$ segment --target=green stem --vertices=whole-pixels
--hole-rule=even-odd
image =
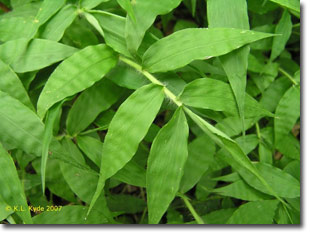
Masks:
[[[120,60],[134,68],[139,72],[142,74],[154,84],[156,84],[164,87],[164,91],[167,97],[173,101],[177,106],[181,106],[183,105],[182,102],[178,101],[176,96],[161,82],[154,76],[141,68],[143,67],[136,63],[131,60],[124,57],[120,56]]]
[[[85,131],[80,133],[79,135],[85,135],[90,133],[99,131],[103,130],[107,130],[108,129],[108,125],[104,126],[101,127],[88,130]]]
[[[280,67],[278,68],[279,72],[280,72],[285,76],[295,85],[297,85],[297,83],[292,76]]]
[[[189,201],[189,199],[183,194],[178,194],[179,197],[181,197],[188,209],[190,211],[197,223],[198,224],[204,224],[203,220],[202,219],[197,213],[194,208]]]

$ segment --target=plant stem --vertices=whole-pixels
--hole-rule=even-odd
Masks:
[[[280,67],[278,68],[279,72],[280,72],[285,76],[295,85],[297,85],[297,83],[292,76]]]
[[[90,133],[99,131],[103,130],[107,130],[108,129],[108,125],[107,125],[105,126],[104,126],[88,130],[85,131],[80,133],[79,135],[85,135]]]
[[[164,91],[167,97],[173,101],[177,106],[181,106],[184,104],[178,100],[177,99],[177,98],[167,87],[154,76],[141,68],[143,67],[136,63],[131,60],[124,57],[120,56],[120,60],[132,67],[136,69],[137,71],[141,73],[154,84],[156,84],[164,87]]]
[[[204,223],[202,219],[197,213],[189,201],[189,199],[183,194],[178,194],[179,197],[181,197],[188,209],[191,213],[195,219],[198,225],[199,224],[204,224]]]

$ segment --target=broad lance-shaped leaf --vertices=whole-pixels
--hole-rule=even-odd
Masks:
[[[285,77],[281,77],[277,79],[262,93],[262,96],[260,102],[263,107],[272,112],[274,112],[279,102],[286,91],[290,88],[292,83]]]
[[[51,192],[59,197],[61,197],[68,201],[72,202],[76,202],[76,198],[74,194],[65,180],[61,170],[60,165],[61,161],[60,160],[49,157],[48,162],[46,168],[46,185],[50,191]],[[30,163],[38,175],[41,175],[41,158],[37,158]]]
[[[181,0],[155,0],[157,1],[149,0],[136,0],[130,4],[132,4],[133,11],[136,21],[133,20],[128,13],[126,20],[126,24],[125,35],[128,49],[132,54],[136,53],[142,41],[146,31],[153,23],[158,15],[163,15],[168,13],[175,8],[180,4]]]
[[[38,70],[51,65],[64,59],[70,56],[77,51],[77,49],[63,44],[48,40],[38,39],[34,39],[28,43],[28,39],[21,39],[8,42],[0,46],[0,58],[6,63],[10,65],[15,72],[21,73]]]
[[[44,27],[41,33],[41,37],[45,39],[56,41],[59,41],[63,36],[65,32],[65,31],[72,23],[77,16],[77,8],[71,5],[67,5],[59,11]]]
[[[229,84],[218,80],[207,78],[203,78],[201,79],[197,79],[186,85],[182,93],[179,98],[186,105],[199,108],[209,109],[217,111],[223,111],[231,114],[238,115],[238,108],[235,101],[234,95]],[[247,94],[245,96],[245,118],[268,116],[273,116],[273,114],[266,110],[253,98]]]
[[[203,220],[205,224],[225,224],[227,221],[229,219],[236,209],[234,208],[228,208],[226,209],[221,209],[213,211],[201,217]]]
[[[263,33],[254,31],[230,28],[213,28],[211,29],[205,28],[199,29],[185,29],[174,33],[156,42],[147,50],[143,56],[143,67],[150,72],[162,72],[176,69],[184,66],[195,60],[201,60],[226,54],[247,44],[269,37],[274,36],[271,34]]]
[[[104,2],[107,2],[111,0],[81,0],[81,7],[85,8],[86,9],[90,9],[94,8],[100,4]]]
[[[0,92],[0,138],[1,142],[4,142],[14,146],[24,151],[29,154],[41,155],[41,142],[44,130],[44,126],[36,114],[20,102],[7,94],[1,91]]]
[[[8,217],[13,213],[15,212],[12,210],[7,210],[6,208],[8,205],[2,198],[0,194],[0,221],[2,221]]]
[[[270,59],[272,61],[281,54],[281,53],[285,48],[285,46],[290,37],[292,30],[292,25],[290,13],[286,10],[283,13],[281,18],[277,26],[276,27],[275,33],[277,34],[281,34],[281,36],[274,37],[273,40],[272,49]]]
[[[66,181],[73,192],[83,201],[89,204],[95,191],[99,176],[95,171],[90,172],[79,168],[72,167],[71,165],[64,162],[60,162],[60,167],[63,175]],[[63,147],[67,150],[67,152],[75,158],[79,163],[84,165],[88,167],[85,162],[85,160],[83,156],[75,144],[69,139],[64,139],[62,142]]]
[[[300,0],[268,0],[274,2],[282,6],[295,11],[299,13],[300,13]]]
[[[93,86],[86,90],[77,98],[69,112],[67,119],[67,130],[72,136],[82,131],[88,127],[96,118],[100,112],[104,111],[111,107],[119,98],[124,91],[108,79],[104,79],[100,81]]]
[[[300,185],[299,181],[289,174],[282,170],[271,165],[264,163],[255,163],[254,165],[261,175],[273,189],[280,197],[289,198],[295,198],[300,196]],[[258,190],[267,194],[274,195],[260,183],[257,178],[243,169],[239,169],[238,171],[244,180],[251,186]]]
[[[38,24],[39,26],[44,24],[65,4],[65,0],[44,0],[35,18],[34,22]]]
[[[105,180],[112,176],[129,162],[137,150],[140,143],[147,133],[160,108],[164,98],[164,91],[162,86],[151,84],[137,90],[121,105],[110,123],[109,129],[104,141],[102,155],[100,171],[100,177],[98,183],[96,192],[90,205],[89,211],[91,210],[105,185]]]
[[[38,102],[38,115],[43,118],[47,110],[57,102],[67,97],[75,94],[91,86],[98,81],[112,68],[116,65],[117,61],[116,55],[112,49],[103,44],[92,46],[90,46],[76,53],[61,63],[50,76],[45,86],[40,95]]]
[[[15,148],[21,149],[27,153],[38,156],[42,155],[42,142],[44,131],[44,125],[41,121],[36,114],[27,107],[20,102],[4,92],[0,91],[0,132],[3,134],[0,134],[0,141],[6,144],[11,145]],[[61,147],[58,141],[54,140],[50,145],[51,157],[66,162],[75,167],[86,169],[84,165],[79,164],[73,157],[65,152]]]
[[[45,0],[40,7],[38,12],[35,18],[31,17],[8,17],[0,20],[0,40],[5,41],[13,40],[21,38],[25,38],[28,41],[35,36],[40,26],[42,25],[60,9],[64,4],[66,0]]]
[[[106,43],[108,45],[116,51],[120,53],[129,57],[131,57],[131,56],[127,49],[125,37],[125,24],[126,20],[125,18],[118,15],[103,11],[95,11],[97,12],[92,12],[92,14],[98,21],[103,30]]]
[[[274,121],[275,140],[276,148],[281,142],[281,141],[285,139],[294,126],[296,122],[300,116],[300,88],[296,86],[292,86],[291,88],[287,90],[281,99],[276,109],[275,113],[276,117]]]
[[[132,22],[136,23],[136,21],[135,14],[133,9],[133,5],[132,5],[130,0],[117,0],[118,4],[126,11],[130,18],[131,18]]]
[[[238,110],[241,120],[243,132],[245,131],[244,109],[245,101],[245,94],[247,75],[248,57],[250,49],[248,45],[244,47],[239,49],[221,57],[220,56],[220,60],[230,83],[238,108]],[[247,4],[246,0],[237,0],[233,1],[227,0],[207,0],[207,11],[209,26],[209,28],[224,27],[231,28],[250,29],[249,25],[249,21],[247,11]]]
[[[0,40],[3,41],[7,41],[14,40],[22,38],[29,38],[33,35],[33,31],[35,31],[37,27],[37,25],[33,22],[33,18],[27,17],[29,18],[17,17],[6,17],[8,18],[4,18],[0,19]]]
[[[199,116],[194,113],[189,109],[185,107],[186,112],[194,122],[220,146],[228,151],[232,157],[231,158],[234,164],[238,165],[240,167],[246,169],[244,170],[251,173],[248,174],[253,174],[254,176],[269,193],[274,196],[280,201],[284,204],[284,202],[275,191],[267,182],[266,180],[259,172],[238,144],[233,140],[224,134],[224,133],[217,129]]]
[[[242,180],[240,179],[230,184],[229,185],[214,189],[215,190],[211,191],[217,193],[221,195],[235,198],[243,200],[250,201],[263,200],[272,199],[272,197],[258,191],[251,187]]]
[[[229,219],[226,224],[272,224],[276,209],[277,209],[279,202],[276,200],[263,200],[261,201],[257,201],[249,202],[245,204],[240,206],[233,214]]]
[[[27,46],[28,42],[28,40],[22,39],[17,39],[19,40],[14,40],[6,42],[0,45],[0,59],[5,63],[11,66],[11,65],[14,61],[18,59],[18,58],[25,50]]]
[[[126,183],[132,185],[141,187],[145,187],[146,181],[145,183],[146,177],[146,172],[144,168],[136,163],[133,158],[132,160],[131,160],[121,169],[112,177]],[[100,141],[92,137],[86,136],[78,136],[77,139],[77,143],[79,147],[91,161],[93,161],[100,169],[102,155],[102,151],[103,143]]]
[[[44,195],[45,189],[45,177],[46,167],[48,156],[49,147],[53,137],[53,130],[55,122],[58,116],[64,101],[54,105],[47,113],[45,123],[45,127],[43,136],[42,147],[41,167],[41,171],[42,189]]]
[[[7,93],[13,97],[17,99],[25,105],[34,110],[33,106],[25,89],[22,83],[19,78],[13,70],[6,64],[0,59],[0,90]]]
[[[86,12],[83,13],[88,22],[100,33],[100,34],[104,39],[104,33],[98,21],[93,15]]]
[[[188,155],[187,145],[189,131],[187,121],[184,112],[180,106],[175,112],[171,119],[159,132],[153,141],[147,165],[147,199],[149,223],[152,224],[157,224],[178,192],[180,183],[183,173],[185,163]]]
[[[32,221],[25,194],[24,193],[23,188],[18,176],[16,168],[14,162],[12,158],[3,147],[0,142],[0,188],[1,186],[0,192],[0,196],[4,201],[6,203],[12,207],[12,209],[17,206],[18,210],[17,213],[23,221],[23,222],[31,225]]]
[[[71,140],[67,138],[62,141],[63,146],[67,149],[68,153],[76,159],[79,164],[83,165],[87,170],[81,168],[73,167],[68,163],[60,162],[61,171],[65,179],[69,186],[76,195],[82,200],[87,203],[90,203],[94,193],[96,189],[96,187],[99,177],[98,173],[94,171],[89,169],[89,167],[86,163],[84,158],[82,154],[77,147]],[[95,202],[96,208],[92,211],[98,210],[108,219],[110,223],[114,223],[113,216],[112,218],[111,213],[108,208],[106,202],[105,195],[101,194],[100,198]],[[85,218],[85,216],[82,217]]]
[[[215,150],[215,145],[213,141],[205,134],[198,137],[189,144],[188,149],[188,158],[184,167],[184,174],[181,181],[180,186],[180,192],[185,193],[194,186],[208,169],[212,162],[214,158]]]

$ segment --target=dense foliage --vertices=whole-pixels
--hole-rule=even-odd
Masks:
[[[0,219],[1,223],[52,224],[147,224],[298,224],[300,220],[300,68],[299,62],[300,44],[300,6],[297,0],[45,0],[0,0]]]

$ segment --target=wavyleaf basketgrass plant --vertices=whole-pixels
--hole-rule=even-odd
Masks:
[[[300,219],[300,26],[300,4],[298,0],[133,0],[0,0],[0,222],[14,224],[300,224]]]

